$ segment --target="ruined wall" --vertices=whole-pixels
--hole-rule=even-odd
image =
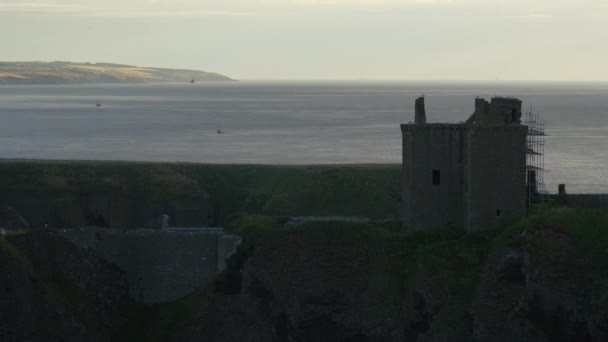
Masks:
[[[465,210],[465,225],[468,231],[478,231],[491,228],[505,218],[522,212],[525,208],[525,143],[527,126],[517,125],[485,126],[474,125],[466,133],[465,146],[467,153],[467,157],[465,161],[465,194],[464,198]]]
[[[426,114],[424,97],[419,97],[415,102],[415,123],[418,124],[426,124]]]
[[[522,114],[522,101],[514,98],[495,97],[489,102],[484,99],[478,98],[475,101],[475,108],[474,119],[475,123],[483,125],[498,125],[514,123],[520,123]]]
[[[449,225],[462,225],[463,221],[462,179],[463,175],[462,169],[464,154],[462,142],[465,126],[454,124],[428,124],[426,125],[402,125],[403,141],[403,216],[405,225],[408,229],[417,230]],[[439,171],[439,184],[433,184],[433,171]]]
[[[401,126],[403,136],[402,215],[405,227],[412,230],[432,229],[436,227],[459,226],[471,231],[489,229],[505,218],[519,213],[525,209],[526,132],[527,126],[520,125],[522,102],[517,98],[495,97],[489,102],[479,97],[475,101],[475,112],[464,124],[425,124],[420,118],[424,110],[424,98],[416,99],[416,123]]]
[[[225,268],[225,260],[235,249],[241,238],[224,235],[221,231],[185,230],[181,231],[161,230],[121,230],[98,228],[65,230],[62,234],[80,247],[92,249],[99,256],[115,264],[127,273],[130,289],[130,295],[136,300],[147,304],[171,301],[184,296],[199,288],[203,287],[214,278],[216,274]]]
[[[19,213],[24,216],[32,227],[41,227],[46,226],[54,228],[97,226],[122,229],[129,227],[144,228],[153,228],[160,227],[160,219],[163,214],[168,214],[170,218],[170,224],[174,226],[201,226],[209,224],[210,206],[209,201],[204,197],[189,199],[170,198],[161,200],[145,197],[139,197],[128,194],[85,193],[84,191],[78,195],[61,193],[40,196],[36,194],[32,194],[28,197],[21,195],[11,200],[10,205],[18,209]]]

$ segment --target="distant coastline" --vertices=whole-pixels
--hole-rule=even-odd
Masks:
[[[56,84],[106,84],[129,83],[174,82],[225,82],[234,80],[221,74],[197,70],[142,67],[128,65],[105,63],[42,62],[0,62],[0,85],[33,85]]]

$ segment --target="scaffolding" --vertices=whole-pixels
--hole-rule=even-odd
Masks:
[[[533,205],[542,203],[546,198],[547,193],[544,181],[544,166],[545,126],[545,122],[538,114],[531,111],[526,114],[524,124],[528,126],[528,130],[526,140],[526,185],[527,203],[528,207]]]

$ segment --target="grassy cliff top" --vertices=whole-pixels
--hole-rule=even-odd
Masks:
[[[158,203],[177,203],[206,206],[210,215],[215,217],[215,224],[221,224],[231,215],[239,213],[284,216],[358,216],[376,219],[399,218],[401,165],[280,166],[264,165],[226,165],[175,163],[146,163],[91,161],[22,161],[0,160],[0,207],[12,207],[20,213],[34,226],[38,226],[37,221],[50,224],[58,211],[65,212],[62,218],[66,226],[77,226],[70,217],[83,216],[77,213],[95,211],[94,207],[106,202],[111,206],[113,227],[131,226],[118,224],[122,207],[132,205],[133,209],[123,214],[133,216],[139,213],[144,217],[157,215],[152,209]]]
[[[237,252],[228,262],[229,267],[212,286],[175,302],[160,306],[156,316],[158,323],[142,329],[159,340],[195,341],[202,336],[209,340],[282,340],[312,341],[319,340],[350,341],[471,341],[475,340],[526,341],[599,341],[608,338],[604,325],[608,318],[606,289],[608,285],[608,213],[600,209],[579,209],[562,206],[541,208],[488,232],[468,234],[461,230],[448,229],[410,234],[388,232],[372,225],[343,222],[313,222],[286,229],[273,217],[244,217],[234,225],[244,239]]]
[[[175,69],[157,68],[105,63],[96,63],[50,62],[0,62],[0,84],[72,84],[95,83],[136,83],[159,82],[188,82],[192,80],[199,81],[232,81],[229,77],[215,73],[196,70]]]

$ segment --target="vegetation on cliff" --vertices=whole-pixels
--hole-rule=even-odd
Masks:
[[[2,287],[0,291],[0,341],[108,341],[113,339],[117,331],[129,321],[129,314],[135,306],[128,297],[128,288],[126,275],[115,266],[99,259],[86,250],[81,250],[58,235],[46,232],[32,232],[0,238],[0,283]]]
[[[381,219],[399,217],[400,165],[355,166],[275,166],[253,165],[218,165],[165,163],[0,161],[0,208],[11,207],[27,220],[32,227],[65,227],[104,226],[120,228],[154,227],[162,214],[169,214],[172,226],[223,226],[231,215],[239,213],[278,216],[357,216]]]
[[[417,341],[450,340],[602,341],[608,338],[608,300],[605,293],[608,288],[608,212],[590,209],[586,210],[562,207],[544,209],[490,232],[474,234],[451,230],[412,234],[392,233],[369,225],[339,222],[313,222],[286,229],[271,218],[239,219],[245,240],[229,263],[230,269],[221,275],[211,288],[177,302],[161,306],[160,311],[172,314],[157,316],[164,331],[146,331],[153,336],[163,336],[168,340],[197,341],[270,341]]]
[[[602,210],[557,207],[543,209],[487,233],[470,234],[454,228],[427,233],[396,233],[368,224],[324,221],[285,226],[282,218],[271,216],[233,216],[228,228],[243,235],[244,242],[228,263],[229,268],[207,287],[175,302],[147,307],[132,304],[127,297],[127,286],[122,272],[51,233],[35,232],[0,238],[0,262],[3,266],[0,316],[5,336],[37,340],[60,339],[67,340],[232,341],[414,341],[453,340],[600,341],[608,339],[608,300],[605,293],[608,288],[608,213]]]
[[[400,167],[396,165],[376,166],[298,166],[208,165],[94,162],[43,162],[5,161],[0,163],[0,205],[14,208],[0,212],[0,225],[22,227],[24,219],[34,228],[49,223],[86,225],[99,222],[118,227],[132,227],[172,208],[178,216],[201,210],[225,226],[228,232],[243,235],[243,242],[228,262],[228,269],[206,287],[177,301],[155,306],[136,306],[127,299],[127,284],[121,271],[49,233],[12,230],[12,235],[0,239],[0,284],[0,331],[7,336],[32,340],[110,340],[185,341],[429,341],[441,340],[480,341],[608,341],[608,212],[586,196],[580,205],[572,195],[551,206],[544,206],[491,231],[472,234],[453,228],[424,233],[405,233],[374,223],[319,221],[286,224],[289,216],[361,216],[381,219],[398,217]]]
[[[0,84],[72,84],[95,83],[137,83],[160,82],[188,82],[192,80],[201,81],[232,81],[229,77],[215,73],[193,70],[140,67],[119,64],[101,63],[92,64],[88,63],[58,62],[0,62]]]

